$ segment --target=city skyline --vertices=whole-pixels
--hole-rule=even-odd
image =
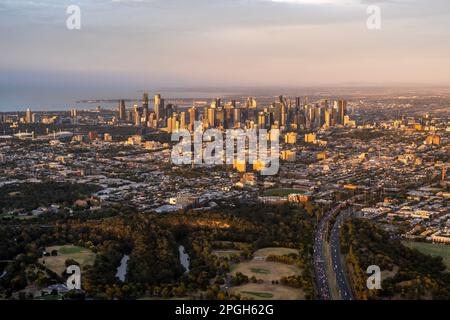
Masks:
[[[72,1],[4,1],[0,2],[0,29],[9,31],[0,34],[0,46],[3,58],[0,62],[0,108],[10,108],[40,100],[40,104],[71,103],[73,99],[94,98],[111,95],[120,91],[121,96],[131,95],[138,88],[244,87],[288,87],[351,85],[426,85],[430,86],[450,84],[450,42],[445,40],[450,37],[448,16],[450,4],[445,1],[382,1],[289,1],[239,0],[210,2],[201,0],[189,5],[182,1],[78,1],[81,11],[81,30],[68,30],[66,9]],[[366,24],[368,17],[366,10],[369,4],[379,5],[381,12],[381,30],[368,30]]]
[[[286,319],[311,306],[311,314],[349,315],[346,303],[329,304],[333,301],[381,301],[400,308],[405,318],[415,308],[402,308],[396,301],[450,300],[450,29],[450,1],[441,0],[0,0],[0,222],[0,305],[15,300],[87,301],[90,309],[78,308],[71,315],[83,319],[97,302],[117,315],[129,316],[130,312],[120,301],[141,300],[145,309],[169,319],[194,318],[263,317],[273,319]],[[61,318],[65,314],[43,309],[38,312]],[[430,317],[436,305],[420,306]]]
[[[343,97],[340,91],[333,92],[334,101],[317,97],[280,95],[274,98],[269,94],[232,99],[212,98],[198,101],[187,110],[183,101],[167,99],[165,95],[142,92],[137,103],[122,100],[113,110],[98,107],[94,109],[46,112],[35,111],[0,113],[0,204],[1,235],[0,298],[36,300],[83,299],[131,300],[136,299],[252,299],[289,300],[398,300],[449,299],[448,251],[450,240],[449,186],[449,92],[422,95],[418,89],[409,96],[374,91],[362,100],[360,90]],[[36,276],[26,276],[36,269]]]

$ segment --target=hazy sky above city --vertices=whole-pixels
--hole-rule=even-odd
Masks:
[[[23,90],[57,90],[56,94],[71,89],[89,92],[88,96],[95,96],[95,89],[104,95],[125,88],[191,87],[206,86],[298,86],[372,84],[390,85],[395,84],[450,84],[450,1],[445,0],[172,0],[0,0],[0,108],[2,97]],[[66,28],[66,7],[75,3],[81,7],[81,30],[71,31]],[[366,9],[371,3],[381,6],[381,31],[368,30]]]

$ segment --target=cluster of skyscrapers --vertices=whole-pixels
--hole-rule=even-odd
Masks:
[[[11,114],[5,113],[0,113],[0,123],[4,123],[8,122],[9,123],[14,121],[14,119],[19,119],[17,120],[21,123],[32,124],[37,122],[37,117],[36,113],[32,113],[32,112],[29,107],[26,111],[24,118],[22,113],[22,115],[18,113],[17,116],[12,117]]]
[[[142,106],[134,105],[133,109],[127,109],[124,99],[119,102],[118,113],[118,121],[123,122],[133,123],[137,126],[160,127],[162,126],[162,122],[167,119],[168,113],[175,107],[172,105],[168,105],[166,108],[164,100],[159,94],[155,95],[154,102],[154,106],[153,111],[149,111],[149,97],[148,93],[144,93],[142,102]]]
[[[244,103],[239,103],[235,100],[225,102],[219,98],[213,100],[210,104],[202,106],[193,106],[189,108],[180,108],[172,104],[166,104],[161,95],[155,95],[153,110],[149,110],[149,94],[144,93],[141,107],[136,105],[131,109],[127,109],[124,100],[120,101],[118,109],[118,121],[132,123],[137,126],[164,129],[170,132],[180,129],[194,130],[194,121],[201,121],[204,128],[218,128],[222,129],[241,128],[254,129],[252,128],[267,129],[275,128],[288,131],[315,129],[340,125],[346,125],[350,120],[347,114],[347,104],[345,100],[336,101],[330,106],[327,100],[312,104],[308,102],[308,97],[303,102],[299,96],[292,100],[280,95],[278,100],[267,106],[258,107],[256,100],[250,96]]]

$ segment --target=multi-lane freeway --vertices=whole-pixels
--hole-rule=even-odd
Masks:
[[[361,196],[356,196],[343,202],[326,213],[319,223],[316,232],[314,242],[314,253],[313,262],[315,273],[315,277],[319,298],[323,300],[331,300],[330,280],[327,271],[327,264],[328,262],[324,255],[324,250],[326,243],[327,226],[333,217],[337,216],[335,225],[333,227],[330,238],[331,259],[333,266],[333,270],[336,275],[336,281],[340,295],[342,300],[349,300],[354,299],[344,271],[341,260],[339,240],[339,229],[342,224],[344,216],[340,214],[341,210],[352,204],[354,200]]]
[[[341,254],[340,249],[340,242],[339,238],[340,234],[340,229],[343,224],[345,217],[345,213],[340,213],[337,218],[330,235],[330,246],[331,258],[334,272],[336,276],[336,282],[341,299],[346,300],[353,300],[353,295],[349,285],[348,281],[342,262]]]
[[[319,223],[318,227],[316,231],[314,242],[314,253],[313,262],[315,273],[315,277],[319,298],[323,300],[331,300],[331,295],[327,273],[327,268],[325,259],[324,254],[324,250],[326,230],[327,224],[331,218],[333,213],[329,212],[323,217]]]

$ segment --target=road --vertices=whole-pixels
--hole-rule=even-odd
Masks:
[[[326,240],[327,226],[331,219],[339,213],[344,208],[353,203],[353,201],[361,197],[360,194],[348,200],[343,202],[329,211],[325,215],[320,221],[317,228],[314,241],[314,250],[313,265],[315,273],[316,286],[317,286],[319,298],[322,300],[331,300],[330,280],[327,273],[327,260],[324,255],[324,247],[326,244]],[[336,274],[338,289],[343,300],[349,300],[354,299],[344,271],[341,260],[339,242],[339,228],[343,220],[344,216],[340,214],[336,217],[336,222],[333,228],[330,239],[330,246],[332,258],[333,269]]]
[[[327,273],[327,269],[326,260],[324,256],[324,248],[326,241],[327,226],[332,217],[340,210],[342,204],[340,204],[325,214],[325,215],[320,221],[317,228],[314,241],[314,250],[313,263],[315,274],[316,285],[318,290],[319,298],[322,300],[331,300],[331,293],[329,285],[329,281]]]
[[[324,242],[323,235],[325,234],[325,230],[326,222],[322,223],[323,219],[319,224],[318,229],[316,233],[314,245],[314,253],[313,262],[315,273],[316,284],[318,290],[319,298],[323,300],[329,300],[331,296],[328,279],[326,272],[326,267],[324,255]]]
[[[345,213],[341,213],[337,218],[330,235],[330,247],[333,270],[336,276],[336,281],[340,295],[342,300],[353,300],[353,295],[349,285],[348,281],[342,261],[340,249],[340,239],[339,241],[340,233],[340,229],[345,219]]]

